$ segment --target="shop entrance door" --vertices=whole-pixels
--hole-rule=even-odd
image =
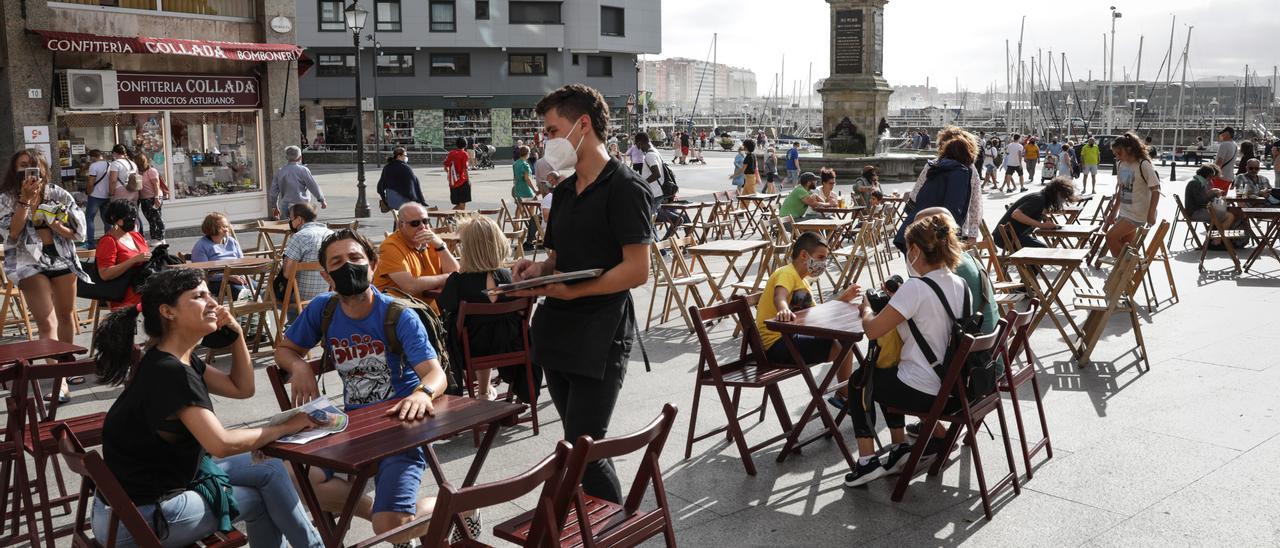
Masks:
[[[357,109],[353,107],[324,107],[325,129],[325,139],[327,144],[331,145],[338,144],[353,145],[357,143],[355,124]]]

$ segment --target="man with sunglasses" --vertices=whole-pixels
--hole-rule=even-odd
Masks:
[[[458,270],[458,263],[440,237],[431,229],[426,208],[417,203],[407,203],[399,209],[399,222],[395,231],[382,242],[378,254],[380,258],[375,269],[373,282],[377,289],[385,292],[392,288],[421,299],[435,307],[434,299],[427,294],[441,289],[450,274]]]
[[[1246,171],[1236,176],[1234,183],[1234,187],[1238,195],[1264,196],[1272,187],[1271,181],[1265,176],[1260,174],[1261,168],[1261,161],[1255,157],[1247,161],[1246,166]]]

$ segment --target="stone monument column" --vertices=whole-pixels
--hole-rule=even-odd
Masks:
[[[893,90],[883,77],[884,19],[883,8],[888,0],[826,0],[831,10],[830,29],[830,75],[818,91],[823,97],[823,114],[824,154],[849,154],[868,155],[874,153],[881,120],[887,120],[889,97]]]

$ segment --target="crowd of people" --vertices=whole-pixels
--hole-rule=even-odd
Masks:
[[[274,354],[275,365],[290,375],[293,404],[305,404],[321,394],[306,355],[319,346],[338,371],[346,411],[395,400],[388,414],[410,422],[436,413],[433,401],[447,392],[459,393],[460,343],[452,321],[463,304],[541,299],[531,322],[532,381],[522,368],[501,368],[497,374],[518,401],[536,406],[544,385],[570,443],[582,435],[605,438],[622,389],[636,329],[631,289],[648,281],[655,216],[672,238],[685,219],[657,206],[676,197],[670,169],[645,132],[635,134],[625,154],[610,137],[608,107],[597,90],[570,84],[544,97],[535,110],[545,121],[546,141],[514,148],[511,198],[541,201],[544,259],[508,262],[512,244],[494,218],[463,214],[457,224],[458,256],[432,227],[424,195],[403,147],[394,149],[375,187],[384,211],[396,211],[394,228],[378,246],[354,229],[331,230],[318,217],[327,204],[298,147],[290,146],[268,192],[273,216],[287,218],[290,236],[281,256],[280,276],[297,284],[300,309],[291,309]],[[215,413],[213,396],[246,400],[257,390],[244,329],[224,301],[281,287],[254,287],[254,281],[195,269],[147,268],[167,253],[159,210],[168,190],[153,168],[118,145],[111,161],[94,162],[86,210],[51,179],[49,167],[35,150],[18,151],[0,183],[0,229],[7,230],[3,270],[26,298],[40,338],[73,341],[77,286],[145,276],[108,302],[113,312],[99,325],[92,351],[102,383],[125,385],[105,418],[102,443],[107,465],[166,545],[184,545],[203,538],[227,520],[243,521],[253,545],[318,546],[321,542],[292,483],[307,482],[325,511],[339,511],[353,490],[352,479],[315,466],[307,477],[291,478],[279,461],[253,459],[249,452],[317,424],[304,413],[280,425],[228,429]],[[867,339],[900,345],[900,357],[887,367],[856,368],[850,354],[834,365],[839,381],[871,375],[862,395],[843,388],[828,401],[852,417],[858,457],[844,484],[856,487],[902,471],[915,436],[929,458],[946,450],[945,429],[914,433],[892,409],[925,412],[943,388],[936,367],[950,342],[954,318],[978,315],[981,333],[994,332],[997,314],[990,281],[965,246],[979,237],[987,191],[1022,192],[1042,160],[1044,188],[1018,198],[997,223],[996,246],[1043,247],[1034,230],[1057,228],[1050,217],[1095,182],[1101,152],[1093,136],[1081,142],[1010,135],[1008,142],[949,126],[920,142],[938,151],[922,170],[909,196],[915,202],[894,236],[911,278],[887,280],[878,292],[855,284],[832,291],[834,300],[856,302]],[[796,144],[779,159],[775,147],[743,140],[729,178],[742,194],[789,189],[778,212],[797,220],[821,217],[823,208],[884,205],[878,167],[864,166],[845,197],[833,168],[802,172]],[[789,322],[816,302],[811,280],[828,270],[833,250],[823,236],[810,232],[796,237],[787,262],[767,274],[754,322],[770,362],[793,362],[785,337],[808,365],[832,361],[843,353],[835,340],[777,333],[765,321]],[[1146,142],[1128,132],[1111,141],[1118,181],[1105,248],[1113,257],[1156,221],[1162,186]],[[381,461],[371,496],[362,496],[354,512],[381,534],[432,512],[435,499],[419,496],[428,458],[422,447]],[[1263,196],[1273,189],[1253,146],[1235,145],[1231,128],[1224,128],[1215,161],[1201,166],[1186,187],[1187,210],[1193,221],[1238,222],[1240,214],[1222,205],[1214,181],[1238,171],[1229,182],[1240,193]],[[471,356],[519,351],[523,317],[509,315],[468,323]],[[210,213],[190,254],[191,261],[239,260],[246,255],[225,214]],[[471,200],[469,143],[459,138],[444,161],[451,204],[463,211]],[[617,503],[623,496],[612,461],[590,463],[581,483],[587,494]],[[490,290],[511,282],[593,268],[603,273],[580,283],[555,283],[501,295]],[[231,333],[229,371],[207,366],[195,351],[217,330]],[[98,539],[109,535],[111,508],[95,498],[91,526]],[[482,401],[498,398],[492,372],[478,370],[472,392]],[[677,162],[688,161],[690,148],[705,145],[706,133],[677,133]],[[875,451],[876,403],[882,407],[892,444]],[[75,256],[81,241],[96,250],[91,272]],[[426,532],[422,523],[390,537],[400,545]],[[139,360],[133,352],[139,321],[147,341]],[[474,535],[481,529],[479,513],[462,519]],[[425,316],[406,312],[406,300],[422,302]],[[229,493],[234,500],[210,501],[207,491]],[[95,241],[94,218],[103,221],[103,235]],[[150,221],[152,239],[143,236],[141,219]],[[67,386],[48,398],[71,399]],[[205,480],[230,490],[200,488]]]

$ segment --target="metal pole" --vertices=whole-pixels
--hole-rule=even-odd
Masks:
[[[374,65],[372,79],[373,110],[375,125],[375,156],[381,149],[381,140],[385,123],[385,119],[380,113],[378,102],[377,58],[379,54],[380,45],[373,34],[368,37],[373,40],[374,46]]]
[[[1117,14],[1114,7],[1112,7],[1111,26],[1110,64],[1108,77],[1107,110],[1106,122],[1107,128],[1107,135],[1113,132],[1114,119],[1113,121],[1114,96],[1114,60],[1116,45],[1115,39]]]
[[[1005,100],[1006,135],[1011,134],[1012,132],[1012,125],[1010,96],[1011,88],[1011,78],[1009,56],[1010,51],[1009,46],[1009,41],[1006,39],[1006,89]]]
[[[1182,65],[1181,84],[1179,90],[1179,98],[1177,110],[1177,118],[1178,122],[1175,131],[1174,145],[1175,149],[1180,139],[1182,127],[1184,126],[1183,119],[1183,109],[1187,69],[1188,63],[1189,47],[1193,26],[1188,26],[1187,38],[1182,57]],[[1170,181],[1176,180],[1176,162],[1172,162],[1173,166],[1170,173]]]
[[[361,80],[361,67],[360,34],[357,30],[353,35],[353,41],[355,48],[355,90],[356,112],[357,160],[357,185],[358,193],[354,216],[358,218],[367,218],[371,215],[366,196],[365,155],[363,129],[363,118]]]
[[[1136,130],[1138,125],[1136,120],[1137,116],[1137,100],[1139,96],[1140,77],[1142,58],[1145,36],[1140,34],[1140,42],[1136,70],[1134,76],[1134,96],[1132,100],[1131,119],[1131,128]]]

